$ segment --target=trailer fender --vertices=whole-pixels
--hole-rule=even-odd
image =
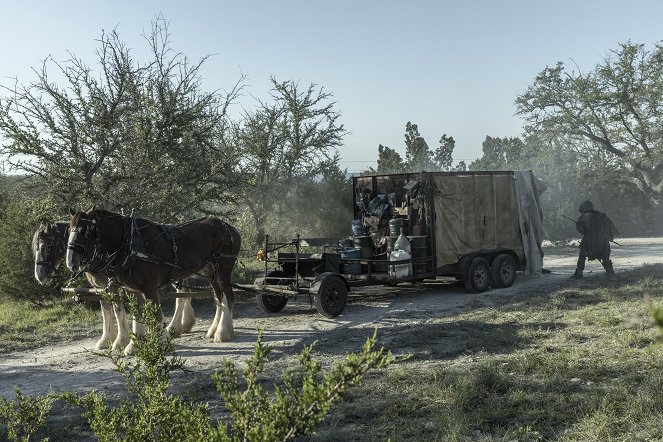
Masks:
[[[341,279],[344,283],[349,293],[350,289],[350,286],[348,282],[344,276],[342,274],[334,272],[324,272],[322,273],[317,275],[313,281],[311,282],[311,286],[316,285],[314,284],[318,283],[327,277],[331,275],[333,275]]]

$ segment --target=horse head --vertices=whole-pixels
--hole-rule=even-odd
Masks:
[[[81,264],[93,251],[97,235],[97,225],[98,217],[94,206],[84,212],[70,209],[71,218],[68,226],[69,234],[67,243],[66,260],[66,264],[70,271],[77,272],[81,269]]]
[[[56,271],[65,258],[65,254],[67,223],[62,222],[54,223],[43,221],[38,229],[34,234],[32,244],[33,256],[35,264],[34,273],[35,277],[40,284],[45,285],[49,284],[54,276]]]
[[[107,266],[108,262],[123,242],[127,218],[120,214],[97,208],[94,206],[84,212],[77,212],[70,209],[69,235],[67,245],[66,260],[67,266],[72,272],[87,271],[97,271]]]

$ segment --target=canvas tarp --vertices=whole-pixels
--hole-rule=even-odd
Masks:
[[[473,252],[505,249],[514,251],[521,261],[527,258],[527,271],[531,273],[540,273],[542,260],[539,252],[542,233],[542,222],[536,181],[531,172],[489,172],[484,174],[477,172],[456,174],[432,174],[434,189],[433,195],[435,214],[435,248],[438,268],[451,264],[455,264],[464,256]]]

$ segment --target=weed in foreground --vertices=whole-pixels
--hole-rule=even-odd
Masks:
[[[51,410],[54,399],[51,395],[32,397],[22,395],[19,389],[16,387],[14,400],[8,401],[0,396],[0,416],[3,420],[6,428],[7,438],[12,441],[27,441],[39,431],[44,424]]]
[[[359,354],[349,355],[328,373],[322,374],[321,364],[312,357],[313,345],[306,347],[300,355],[300,368],[286,370],[283,376],[283,385],[274,387],[274,393],[268,393],[257,379],[265,368],[270,348],[262,343],[262,332],[259,335],[254,354],[245,362],[245,368],[240,372],[231,361],[225,361],[223,369],[213,375],[218,390],[231,413],[230,420],[215,422],[210,415],[207,404],[197,403],[167,392],[170,384],[170,372],[183,369],[184,361],[176,356],[169,336],[163,333],[163,326],[157,318],[156,307],[150,303],[146,303],[143,311],[137,313],[147,327],[144,336],[133,336],[136,355],[135,360],[124,359],[108,351],[103,355],[112,358],[117,370],[124,378],[128,396],[115,407],[97,390],[86,394],[67,392],[34,398],[23,397],[17,390],[17,399],[11,402],[2,401],[2,413],[11,411],[11,420],[6,418],[9,440],[27,440],[43,426],[54,399],[61,399],[82,409],[82,415],[100,441],[115,441],[120,440],[143,441],[175,440],[182,441],[264,441],[289,440],[299,435],[311,433],[317,424],[323,420],[333,403],[340,399],[343,392],[360,382],[364,373],[372,368],[385,367],[392,361],[392,354],[382,349],[376,350],[377,331],[367,340]],[[130,304],[130,311],[137,307]]]

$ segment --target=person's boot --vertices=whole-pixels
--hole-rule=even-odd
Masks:
[[[574,275],[571,276],[572,279],[579,279],[583,278],[583,271],[577,268],[576,269]]]
[[[606,271],[606,278],[610,280],[616,279],[615,278],[615,274],[612,263],[610,260],[606,260],[603,264]]]

